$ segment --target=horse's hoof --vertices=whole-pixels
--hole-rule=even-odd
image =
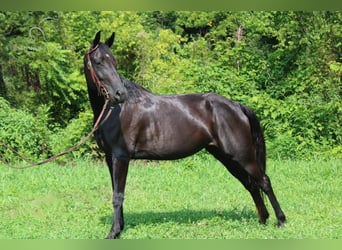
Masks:
[[[110,232],[105,239],[119,239],[120,235],[120,233]]]
[[[280,228],[284,227],[285,223],[285,221],[278,221],[277,226],[279,228]]]

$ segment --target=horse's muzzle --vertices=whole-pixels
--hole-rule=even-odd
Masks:
[[[128,94],[127,95],[127,90],[125,89],[119,89],[121,90],[117,90],[114,95],[112,99],[112,102],[115,103],[120,103],[124,102],[127,98]]]

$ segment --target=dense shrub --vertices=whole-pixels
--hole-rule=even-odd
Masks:
[[[55,131],[50,137],[50,146],[52,154],[57,154],[66,150],[74,146],[75,145],[92,130],[92,120],[93,114],[89,111],[80,113],[78,117],[70,121],[66,127],[64,128],[55,129]],[[66,159],[75,158],[77,159],[81,157],[96,158],[100,156],[100,152],[98,149],[93,137],[91,139],[71,153],[70,155],[66,155]],[[63,162],[65,158],[61,158]]]
[[[33,116],[32,114],[22,110],[17,110],[10,107],[9,103],[0,97],[0,142],[10,147],[27,158],[32,160],[36,160],[49,154],[48,141],[50,133],[48,129],[48,110],[43,106],[39,107],[39,116]],[[16,161],[20,159],[16,153],[1,145],[0,148],[0,156],[3,161]]]
[[[95,33],[101,28],[103,36],[116,32],[113,51],[119,62],[118,71],[126,78],[133,80],[154,92],[161,94],[174,94],[200,92],[214,92],[248,105],[256,112],[264,128],[269,158],[279,158],[342,157],[342,119],[341,62],[342,16],[340,12],[219,12],[207,12],[161,11],[145,12],[106,11],[102,12],[0,12],[0,95],[11,101],[11,105],[1,99],[0,139],[31,157],[40,157],[61,151],[79,141],[91,128],[92,115],[89,107],[82,67],[82,59]],[[72,154],[71,157],[98,157],[98,150],[92,140]],[[9,159],[13,158],[12,154],[1,148],[1,153]]]
[[[65,128],[48,126],[48,109],[44,110],[43,107],[39,107],[38,115],[34,116],[30,113],[22,110],[16,110],[10,107],[9,103],[0,97],[0,151],[1,159],[6,162],[21,161],[23,156],[28,160],[35,161],[55,155],[68,149],[75,145],[92,130],[92,115],[91,111],[80,113],[79,117],[71,120]],[[62,162],[66,159],[84,157],[95,158],[99,157],[100,153],[93,139],[93,138],[71,153],[58,161]]]

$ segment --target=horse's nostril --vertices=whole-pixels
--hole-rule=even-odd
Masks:
[[[121,90],[118,90],[115,92],[114,99],[119,102],[122,102],[126,99],[127,95],[124,89],[119,89]]]

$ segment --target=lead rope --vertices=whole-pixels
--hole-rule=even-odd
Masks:
[[[14,166],[7,163],[1,158],[0,159],[7,167],[14,169],[25,169],[45,164],[56,159],[73,151],[74,151],[89,140],[90,138],[95,132],[98,128],[106,122],[110,115],[112,111],[112,109],[110,109],[106,116],[100,124],[100,122],[102,118],[107,105],[110,99],[106,99],[101,112],[98,118],[89,134],[86,136],[78,143],[74,146],[66,150],[47,159],[37,162],[32,162],[28,160],[22,155],[10,147],[1,142],[0,143],[2,145],[13,152],[20,156],[20,158],[21,158],[27,162],[31,163],[30,164],[25,166]]]

